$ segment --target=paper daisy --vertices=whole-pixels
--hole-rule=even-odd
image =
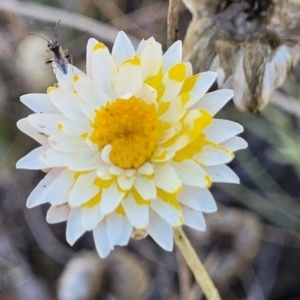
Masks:
[[[35,113],[18,122],[18,128],[42,145],[18,161],[17,168],[47,170],[47,174],[30,195],[27,202],[29,208],[47,202],[51,204],[47,214],[47,222],[52,223],[67,221],[66,238],[71,245],[87,231],[92,231],[97,251],[104,258],[116,245],[125,246],[134,232],[147,232],[163,249],[171,251],[173,247],[173,227],[183,225],[199,230],[205,230],[204,213],[214,212],[218,208],[209,190],[213,182],[239,183],[239,179],[233,171],[225,165],[233,159],[235,151],[246,147],[246,142],[236,135],[243,131],[243,126],[230,121],[217,119],[213,117],[234,95],[229,89],[206,93],[216,79],[216,73],[209,72],[193,75],[191,63],[182,62],[182,46],[180,40],[172,45],[163,56],[162,46],[153,39],[143,40],[135,51],[125,32],[119,32],[111,53],[105,45],[91,38],[87,46],[87,75],[69,64],[66,76],[59,69],[55,70],[58,83],[48,89],[47,94],[28,94],[21,97],[21,101]]]

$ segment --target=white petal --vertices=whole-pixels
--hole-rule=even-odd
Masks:
[[[242,132],[243,130],[243,126],[235,122],[224,120],[214,119],[212,123],[203,130],[206,136],[206,139],[215,143],[221,143],[225,141]]]
[[[127,217],[130,222],[135,228],[139,229],[146,228],[144,227],[148,224],[149,212],[149,206],[145,204],[138,204],[131,194],[129,194],[122,202],[122,206],[124,209]]]
[[[34,189],[29,196],[27,200],[26,207],[27,205],[28,209],[46,202],[43,197],[53,182],[59,175],[63,170],[64,169],[55,168],[57,169],[53,169],[48,173],[46,175],[39,183]]]
[[[56,223],[63,222],[67,220],[69,215],[70,207],[67,205],[63,205],[59,206],[52,206],[48,209],[46,217],[47,222],[51,224]]]
[[[104,216],[101,214],[100,209],[100,202],[91,207],[83,207],[82,210],[82,224],[83,228],[89,231],[95,228],[98,224],[103,218]]]
[[[101,152],[101,157],[104,162],[109,165],[110,164],[111,164],[110,158],[110,154],[112,149],[112,146],[109,144],[105,146],[104,147]]]
[[[52,104],[47,94],[28,94],[20,96],[20,100],[21,102],[33,111],[37,113],[39,113],[56,114],[60,112],[56,107],[56,106]]]
[[[137,50],[136,51],[137,56],[139,57],[140,55],[144,50],[150,42],[155,42],[155,39],[152,37],[148,38],[150,39],[145,40],[143,39],[138,46]]]
[[[187,226],[197,230],[205,231],[206,227],[206,225],[204,217],[202,213],[200,212],[184,206],[182,206],[182,212],[184,219],[184,224]]]
[[[167,251],[172,251],[173,249],[173,231],[171,225],[167,224],[164,220],[153,211],[151,210],[149,218],[149,223],[147,227],[147,231],[149,234],[157,244]]]
[[[99,187],[94,184],[94,182],[97,177],[96,172],[91,172],[87,173],[81,173],[81,174],[77,179],[74,185],[71,190],[69,200],[69,205],[72,206],[79,206],[87,202],[93,198],[99,191]]]
[[[187,74],[187,78],[188,78],[193,76],[193,68],[190,62],[185,62],[185,63],[187,70],[186,69]]]
[[[106,165],[100,165],[97,169],[97,176],[101,179],[105,180],[109,180],[113,177],[112,176],[109,170],[110,168],[110,166]]]
[[[221,143],[220,142],[220,146],[224,147],[234,152],[239,150],[247,148],[248,145],[246,141],[240,137],[235,136],[231,138]]]
[[[202,165],[207,166],[225,164],[229,162],[233,159],[234,156],[232,152],[228,151],[226,151],[220,147],[218,147],[211,145],[206,145],[201,148],[200,152],[197,153],[193,155],[193,159]]]
[[[130,92],[127,92],[119,96],[119,98],[124,100],[128,100],[134,95]]]
[[[193,88],[189,91],[190,95],[190,99],[186,102],[185,107],[185,108],[189,108],[195,104],[200,98],[204,96],[204,95],[214,82],[215,81],[218,74],[214,72],[209,71],[207,72],[200,73]]]
[[[210,112],[210,113],[213,117],[227,102],[233,98],[233,90],[223,89],[219,90],[205,94],[202,98],[191,107],[191,109],[204,109]]]
[[[159,138],[159,142],[158,142],[160,145],[165,143],[166,142],[170,139],[177,134],[177,132],[176,128],[172,127],[170,128],[169,128],[163,131],[160,137]]]
[[[156,196],[156,188],[153,180],[146,177],[138,173],[135,178],[135,181],[134,186],[136,190],[139,194],[144,200],[154,199]]]
[[[121,96],[126,93],[130,93],[135,94],[142,87],[143,83],[140,66],[129,62],[120,67],[119,71],[116,78],[115,88],[117,95],[117,96]]]
[[[93,78],[92,67],[92,61],[93,49],[96,44],[99,43],[96,39],[92,38],[91,38],[88,40],[86,52],[87,57],[86,58],[86,65],[87,75],[91,78]]]
[[[22,158],[17,162],[16,167],[18,169],[28,169],[32,170],[45,169],[49,168],[49,164],[48,166],[43,160],[42,162],[42,157],[45,153],[45,152],[51,148],[50,144],[46,144],[44,145],[39,147],[35,149]]]
[[[76,90],[76,91],[80,97],[80,99],[87,103],[90,103],[94,109],[99,109],[101,106],[106,104],[110,99],[110,97],[104,92],[100,89],[99,90],[95,84],[90,80],[82,78],[73,78],[73,83]]]
[[[186,135],[183,135],[183,134],[179,136],[170,146],[164,147],[164,150],[167,152],[175,153],[177,151],[183,148],[190,142],[190,138]]]
[[[207,213],[209,213],[217,211],[217,206],[215,201],[212,195],[208,189],[201,189],[197,187],[187,186],[189,185],[183,185],[183,188],[181,192],[177,197],[180,203],[192,209],[200,211]]]
[[[136,93],[134,93],[134,96],[138,99],[140,99],[147,104],[151,104],[156,103],[157,93],[157,91],[153,88],[150,86],[146,84],[143,84],[139,90],[138,89]]]
[[[142,174],[143,175],[148,175],[148,176],[153,174],[154,172],[154,170],[153,165],[147,162],[145,163],[138,169],[138,173]]]
[[[99,158],[99,146],[88,137],[85,138],[83,137],[80,138],[84,139],[87,145],[92,152],[97,153],[97,154]],[[100,159],[101,161],[101,158]]]
[[[115,80],[117,69],[115,62],[110,54],[108,49],[103,43],[98,43],[93,46],[92,52],[92,73],[93,79],[95,86],[104,92],[112,98],[116,97],[113,88],[115,84]]]
[[[157,75],[162,65],[162,45],[158,43],[155,41],[150,41],[140,55],[140,61],[141,71],[143,79]]]
[[[154,180],[156,186],[169,193],[174,193],[179,190],[181,186],[181,182],[173,168],[168,164],[157,164],[155,167],[155,175],[153,180]]]
[[[110,165],[109,168],[109,172],[113,175],[117,176],[121,175],[124,171],[123,169],[115,165]]]
[[[112,52],[112,56],[116,63],[117,67],[120,67],[126,60],[134,57],[136,53],[135,52],[134,48],[131,42],[127,36],[123,31],[120,31],[117,36],[113,46]]]
[[[124,246],[128,244],[131,234],[132,230],[132,226],[126,218],[126,217],[120,214],[116,213],[113,213],[106,217],[107,227],[107,234],[111,245],[116,246],[114,245]]]
[[[136,174],[136,170],[134,169],[128,169],[124,171],[126,172],[125,173],[127,177],[131,177],[135,175]]]
[[[63,166],[68,167],[69,170],[76,172],[91,171],[97,169],[101,162],[98,156],[90,150],[88,148],[85,152],[79,153],[74,153],[60,152],[54,149],[50,149],[45,153],[41,159],[45,162],[48,167],[61,167]]]
[[[213,182],[214,182],[235,183],[239,185],[240,181],[238,177],[228,166],[224,165],[217,165],[219,166],[204,167],[205,170],[211,178]]]
[[[163,56],[163,73],[167,72],[172,66],[182,61],[182,42],[179,40],[178,40],[170,46]]]
[[[188,159],[187,159],[180,162],[172,162],[171,164],[181,182],[188,185],[192,186],[196,186],[202,188],[204,188],[210,185],[210,181],[208,180],[206,172],[201,168],[201,166],[192,160]]]
[[[192,129],[195,122],[201,118],[203,118],[203,113],[202,113],[198,110],[188,110],[185,115],[183,120],[184,122],[184,124],[187,128]]]
[[[105,215],[109,214],[117,208],[124,197],[125,193],[119,189],[116,183],[112,183],[110,187],[107,188],[102,190],[100,209],[102,214]]]
[[[70,190],[75,180],[74,175],[74,173],[69,171],[68,169],[64,169],[60,174],[58,174],[56,178],[52,183],[44,194],[43,197],[44,201],[51,203],[51,205],[59,205],[64,203],[68,201],[69,195]],[[58,169],[59,171],[59,168],[55,168],[53,169]]]
[[[128,177],[126,176],[126,172],[124,172],[119,176],[117,177],[117,181],[120,188],[123,190],[127,191],[131,189],[134,183],[135,179],[135,177],[134,176]]]
[[[57,79],[59,84],[57,85],[61,88],[62,88],[67,91],[73,91],[72,85],[70,86],[71,80],[72,82],[72,77],[75,75],[79,77],[88,78],[88,76],[76,67],[74,65],[68,64],[67,67],[67,74],[64,74],[61,70],[57,68],[55,71],[55,75]]]
[[[173,206],[158,198],[157,198],[150,200],[150,205],[153,210],[163,219],[169,224],[172,226],[177,226],[181,225],[182,221],[182,219],[180,211]]]
[[[35,140],[42,145],[47,143],[48,141],[48,137],[33,127],[32,127],[27,118],[26,118],[19,120],[17,123],[17,127],[23,132]]]
[[[60,133],[52,135],[48,138],[49,142],[55,150],[64,152],[73,153],[85,153],[87,150],[87,145],[86,140],[81,137],[74,136],[70,136]]]
[[[72,120],[76,120],[80,119],[84,117],[84,115],[81,110],[79,104],[80,99],[76,93],[72,92],[64,91],[63,89],[59,88],[50,88],[52,89],[48,89],[48,94],[51,101],[68,119]]]
[[[55,72],[56,78],[57,78],[59,83],[56,85],[60,88],[66,91],[73,92],[74,92],[74,88],[71,80],[70,79],[70,74],[72,74],[74,75],[72,70],[71,69],[71,73],[69,73],[69,76],[67,76],[61,72]],[[69,71],[69,68],[68,69]]]
[[[161,147],[157,147],[157,149],[155,151],[151,160],[152,163],[164,163],[168,162],[174,157],[176,153],[174,152],[165,152],[163,148]]]
[[[169,102],[176,98],[179,94],[182,88],[183,84],[187,77],[187,64],[185,63],[179,63],[179,64],[172,66],[172,67],[168,72],[164,73],[162,80],[162,82],[165,87],[164,93],[162,96],[161,101]]]
[[[104,218],[93,231],[93,235],[96,248],[96,249],[98,253],[101,258],[105,258],[110,252],[114,248],[110,243],[108,238],[106,221]]]
[[[41,132],[47,135],[50,135],[59,132],[58,127],[58,123],[66,120],[66,117],[61,114],[62,115],[52,114],[35,114],[27,116],[28,122],[35,128]]]
[[[84,136],[92,131],[92,129],[90,125],[88,118],[74,121],[61,121],[55,125],[60,127],[58,132],[61,132],[67,135],[71,135],[75,136],[80,137]],[[53,134],[56,133],[55,131]]]
[[[176,122],[180,120],[184,115],[186,113],[186,109],[185,109],[181,100],[178,99],[180,98],[177,98],[170,102],[170,106],[169,107],[163,114],[159,116],[159,120],[161,120],[167,122]]]
[[[69,214],[68,221],[67,219],[66,238],[67,241],[71,246],[84,234],[85,230],[82,226],[81,223],[82,209],[80,208],[71,208]]]

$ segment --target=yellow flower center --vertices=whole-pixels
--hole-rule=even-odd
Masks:
[[[154,152],[157,140],[157,131],[158,123],[156,110],[154,104],[149,105],[133,96],[128,99],[118,99],[112,103],[108,103],[96,111],[96,115],[93,126],[94,130],[91,136],[91,140],[95,143],[99,145],[99,149],[109,144],[113,146],[110,155],[110,160],[116,165],[125,169],[138,168],[151,158]]]

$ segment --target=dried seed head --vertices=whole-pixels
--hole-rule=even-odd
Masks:
[[[288,71],[297,61],[299,57],[299,42],[300,18],[298,14],[300,7],[300,1],[294,0],[281,1],[277,0],[242,0],[238,2],[230,0],[224,1],[217,0],[209,1],[183,0],[194,16],[189,28],[184,43],[184,59],[191,61],[196,71],[214,70],[219,73],[218,82],[219,86],[233,89],[235,93],[233,100],[237,108],[242,111],[259,112],[266,106],[275,89],[279,87],[284,81]]]

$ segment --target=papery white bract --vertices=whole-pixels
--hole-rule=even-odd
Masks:
[[[208,189],[213,182],[239,183],[239,179],[233,171],[225,165],[234,158],[233,152],[246,147],[246,142],[236,135],[243,131],[242,125],[229,121],[212,118],[234,95],[229,89],[206,93],[216,78],[216,73],[210,72],[193,75],[191,64],[182,61],[182,48],[180,40],[172,45],[164,55],[160,44],[152,38],[141,42],[136,51],[124,32],[119,32],[111,54],[105,45],[93,39],[89,40],[87,47],[87,76],[70,64],[66,75],[56,69],[57,85],[48,89],[47,94],[29,94],[21,97],[21,101],[36,113],[18,122],[19,128],[42,145],[18,161],[17,168],[50,170],[28,198],[27,206],[31,207],[47,202],[51,204],[47,214],[47,222],[52,223],[67,221],[66,237],[71,246],[85,231],[93,231],[96,248],[101,257],[105,257],[117,245],[126,245],[134,231],[145,231],[164,249],[171,251],[173,247],[172,227],[184,225],[200,230],[206,229],[203,213],[215,212],[217,208],[213,197]]]

